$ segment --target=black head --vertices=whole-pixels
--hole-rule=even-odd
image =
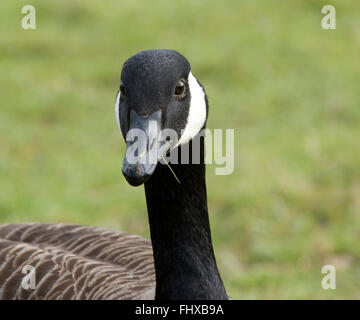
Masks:
[[[205,92],[202,87],[192,74],[189,63],[185,57],[173,50],[147,50],[138,53],[131,57],[124,63],[121,75],[120,89],[117,95],[115,108],[118,121],[123,136],[127,143],[127,149],[123,165],[123,174],[131,185],[141,185],[154,171],[160,156],[166,151],[191,140],[204,126],[207,118],[207,105]]]

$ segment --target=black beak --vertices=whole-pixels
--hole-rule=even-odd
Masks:
[[[127,132],[126,139],[127,144],[125,156],[123,163],[122,170],[123,174],[130,185],[134,186],[138,186],[144,183],[154,172],[158,162],[159,152],[159,134],[161,127],[161,111],[155,112],[148,116],[144,117],[139,115],[134,111],[132,109],[130,116],[129,131]]]

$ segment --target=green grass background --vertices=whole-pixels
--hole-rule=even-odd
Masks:
[[[127,57],[141,50],[152,48],[173,48],[184,54],[191,62],[193,72],[205,86],[210,100],[209,128],[235,128],[235,170],[231,176],[215,176],[213,164],[207,168],[209,206],[214,244],[218,262],[227,289],[232,298],[297,299],[360,298],[360,94],[360,2],[354,0],[308,1],[208,1],[204,0],[174,1],[94,1],[4,0],[0,5],[0,223],[39,221],[65,222],[101,226],[127,231],[149,237],[149,232],[143,188],[132,188],[125,181],[121,173],[124,144],[116,124],[113,107],[122,64]],[[37,12],[37,29],[33,31],[21,29],[21,7],[26,4],[35,5]],[[330,3],[337,8],[337,29],[325,31],[321,27],[321,7]],[[333,264],[337,271],[337,290],[324,290],[321,286],[321,270],[324,264]]]

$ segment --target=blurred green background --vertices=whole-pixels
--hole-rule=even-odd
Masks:
[[[210,100],[209,128],[235,128],[235,171],[230,176],[216,176],[212,165],[207,168],[209,206],[214,245],[219,266],[228,292],[235,299],[290,299],[360,298],[360,94],[360,2],[343,0],[321,1],[204,1],[97,1],[93,0],[21,1],[8,0],[0,2],[0,223],[39,221],[62,222],[101,226],[127,231],[150,237],[143,188],[133,188],[126,183],[121,173],[124,144],[114,117],[114,102],[123,61],[140,50],[152,48],[172,48],[184,54],[191,62],[193,72],[205,86]],[[330,3],[337,8],[337,30],[321,29],[321,7]],[[21,7],[27,4],[33,4],[37,11],[37,30],[21,29]],[[337,290],[324,290],[321,286],[321,269],[326,263],[336,267]]]

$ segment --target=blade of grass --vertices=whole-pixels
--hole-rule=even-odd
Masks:
[[[161,156],[163,160],[169,168],[172,173],[179,184],[180,184],[180,182],[175,173],[172,169],[168,163],[165,159],[163,155],[161,155]]]

